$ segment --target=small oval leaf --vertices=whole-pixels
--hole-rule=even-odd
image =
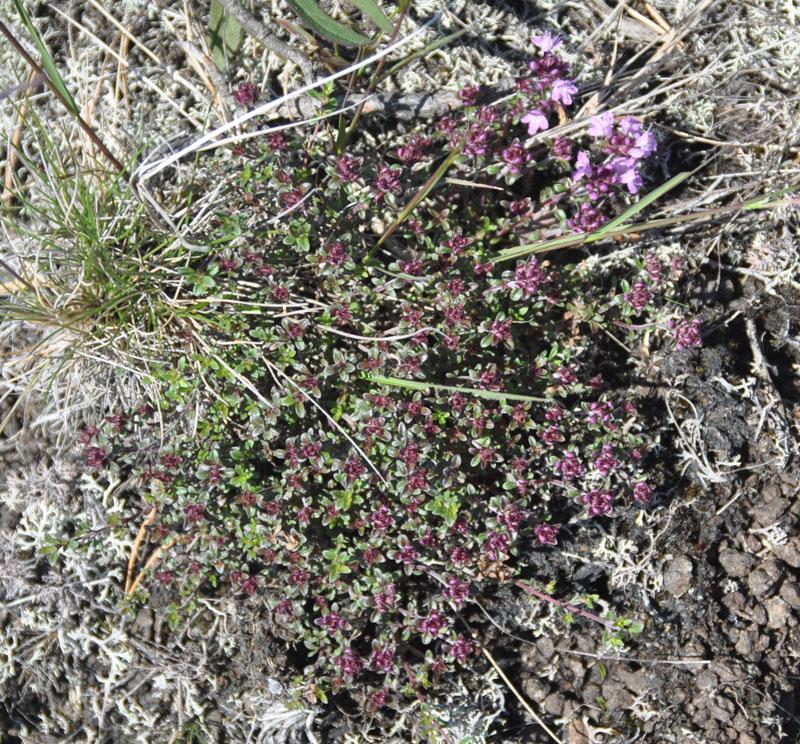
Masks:
[[[315,0],[287,0],[288,4],[309,28],[320,36],[330,41],[347,46],[365,46],[371,41],[368,37],[335,20],[323,12]]]
[[[377,4],[372,0],[348,0],[354,5],[367,15],[374,24],[387,34],[391,34],[394,30],[392,24]]]

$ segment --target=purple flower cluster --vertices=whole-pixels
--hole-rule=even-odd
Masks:
[[[647,482],[642,481],[634,484],[633,495],[634,500],[643,503],[648,502],[654,490]]]
[[[570,67],[561,57],[553,53],[554,49],[562,43],[561,39],[546,32],[532,39],[533,44],[539,49],[541,55],[530,62],[529,67],[536,80],[535,88],[542,94],[549,90],[549,97],[539,99],[534,106],[520,118],[520,122],[528,126],[528,134],[532,136],[541,131],[545,131],[550,128],[548,113],[558,105],[572,105],[573,96],[579,92],[574,82],[564,77]],[[533,87],[526,81],[518,81],[518,87],[522,92],[533,93]]]
[[[335,635],[337,631],[350,629],[350,625],[335,612],[332,612],[315,620],[315,624],[327,630],[327,631],[331,636]]]
[[[425,154],[430,148],[432,144],[432,140],[419,135],[415,135],[405,144],[397,149],[396,154],[397,159],[405,165],[410,166],[420,161]]]
[[[394,662],[394,649],[386,647],[387,648],[375,648],[370,656],[370,664],[372,669],[378,671],[389,672],[393,668]]]
[[[440,631],[448,625],[448,621],[444,618],[440,616],[439,612],[434,610],[419,624],[418,629],[421,633],[429,635],[433,638],[435,638],[439,635]]]
[[[613,503],[613,493],[608,490],[593,489],[589,492],[581,495],[581,502],[587,505],[587,514],[592,517],[601,515],[612,516],[613,512],[612,501]]]
[[[559,530],[559,526],[550,524],[539,524],[534,527],[534,533],[540,545],[556,545],[557,541],[557,537]]]
[[[589,198],[594,201],[612,191],[614,186],[620,184],[625,186],[631,194],[637,194],[642,185],[642,180],[638,169],[641,162],[657,149],[657,142],[651,131],[643,130],[641,122],[633,117],[627,116],[616,122],[612,112],[606,112],[600,115],[592,117],[587,131],[589,135],[603,142],[603,150],[607,157],[604,163],[595,166],[591,164],[588,153],[584,151],[579,152],[576,159],[576,168],[573,174],[573,180],[577,181],[584,180]]]
[[[466,600],[470,593],[470,588],[468,583],[457,579],[456,577],[451,577],[447,582],[447,586],[442,593],[444,597],[453,601],[457,606],[462,604]]]
[[[676,343],[677,349],[681,350],[692,347],[698,347],[702,346],[702,338],[700,334],[700,321],[697,317],[691,320],[683,320],[678,323],[671,321],[668,323],[668,327],[674,330],[674,336]]]
[[[357,652],[348,646],[341,655],[334,660],[336,664],[342,674],[347,677],[351,677],[362,669],[363,663]]]
[[[463,662],[471,655],[474,650],[474,645],[470,640],[466,639],[460,633],[457,639],[450,647],[449,654],[453,657]]]
[[[538,294],[540,289],[549,282],[547,274],[541,268],[536,258],[532,258],[527,261],[518,263],[514,274],[514,278],[508,282],[508,286],[513,290],[517,290],[521,291],[523,299],[527,299]]]
[[[233,94],[233,96],[236,102],[243,105],[250,106],[255,103],[259,95],[259,90],[254,84],[247,82],[242,82],[237,87]]]
[[[631,288],[630,292],[623,294],[623,299],[637,312],[642,312],[651,301],[653,296],[643,282],[639,281]]]

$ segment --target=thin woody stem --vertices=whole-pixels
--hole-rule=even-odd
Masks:
[[[8,28],[0,20],[0,30],[16,50],[42,79],[59,100],[75,117],[79,125],[91,140],[120,173],[123,177],[126,171],[125,167],[108,149],[95,132],[72,107],[42,69],[20,44]]]

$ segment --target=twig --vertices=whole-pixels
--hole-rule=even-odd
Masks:
[[[311,62],[304,54],[285,43],[269,31],[263,24],[241,5],[240,0],[219,0],[225,11],[231,15],[245,30],[265,47],[282,58],[295,63],[301,70],[307,82],[312,82],[314,78]]]
[[[147,527],[153,521],[158,508],[154,506],[140,527],[139,531],[132,547],[127,568],[126,577],[125,594],[131,593],[131,581],[138,551]]]
[[[146,571],[159,559],[161,553],[169,549],[177,543],[177,537],[173,537],[167,545],[159,545],[147,561],[138,576],[129,589],[128,594],[132,595],[138,587],[142,580]]]
[[[299,393],[322,413],[332,426],[336,428],[348,441],[378,477],[382,484],[388,486],[388,484],[385,478],[359,445],[355,441],[331,415],[312,397],[305,391],[281,369],[262,356],[262,360],[264,361],[268,368],[272,369],[282,377]],[[214,357],[219,361],[219,357]]]
[[[580,615],[603,625],[610,630],[618,630],[620,629],[611,622],[591,613],[582,610],[570,604],[562,602],[539,591],[520,581],[516,581],[515,585],[522,589],[530,595],[558,606],[570,612],[574,612]]]
[[[289,101],[296,99],[327,82],[341,78],[389,54],[407,44],[422,33],[437,20],[438,16],[434,16],[419,28],[393,45],[388,46],[370,57],[324,78],[308,84],[279,98],[260,105],[207,133],[182,149],[159,161],[139,168],[138,175],[140,181],[148,180],[182,158],[203,148],[206,144],[216,141],[223,134],[257,117],[263,116],[273,110],[278,109]]]
[[[555,733],[549,728],[541,717],[535,712],[527,701],[522,696],[510,680],[485,647],[481,647],[481,651],[520,703],[536,722],[550,737],[556,744],[561,744],[561,741]]]
[[[16,88],[12,92],[22,91],[22,98],[17,111],[15,125],[7,151],[4,186],[2,197],[3,202],[9,207],[14,197],[13,186],[18,154],[24,128],[24,123],[30,99],[31,90],[45,81],[32,69],[25,84]],[[2,95],[0,100],[6,96]]]
[[[628,657],[610,656],[585,652],[559,647],[555,647],[555,651],[560,653],[597,659],[603,661],[626,662],[645,664],[680,665],[693,665],[691,664],[705,665],[717,663],[715,660],[697,659],[686,659],[672,660],[637,657]]]
[[[401,3],[399,14],[395,23],[393,31],[389,40],[389,45],[392,45],[396,39],[409,5]],[[358,107],[345,135],[344,141],[345,145],[352,135],[355,129],[366,104],[366,97],[359,107]],[[382,69],[387,58],[383,57],[379,61],[375,72],[370,81],[366,92],[368,97],[373,92],[377,84]],[[355,79],[352,77],[351,82]]]

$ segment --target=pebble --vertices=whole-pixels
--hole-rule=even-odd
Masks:
[[[785,543],[774,547],[773,552],[778,558],[794,568],[800,568],[800,537],[792,537]]]
[[[768,526],[776,523],[789,506],[789,501],[784,498],[773,498],[771,499],[762,501],[756,505],[755,512],[755,522],[762,526]]]
[[[543,710],[550,715],[555,716],[561,716],[564,709],[565,701],[564,695],[558,693],[554,693],[547,696],[542,703]]]
[[[748,580],[748,585],[752,594],[758,599],[764,599],[770,592],[774,591],[775,585],[781,576],[781,571],[776,561],[771,559],[764,562],[749,575]]]
[[[780,591],[780,597],[791,607],[796,610],[800,610],[800,590],[797,583],[793,581],[785,580]]]
[[[670,562],[667,566],[663,576],[663,581],[664,589],[670,594],[677,597],[683,595],[691,588],[692,576],[692,563],[687,557],[678,557]]]
[[[742,577],[748,575],[753,566],[754,562],[753,557],[744,552],[733,549],[727,549],[720,553],[719,558],[720,564],[727,575],[734,577]]]
[[[784,600],[779,597],[773,597],[765,601],[764,605],[768,616],[767,628],[775,630],[786,627],[791,615],[789,606]]]

